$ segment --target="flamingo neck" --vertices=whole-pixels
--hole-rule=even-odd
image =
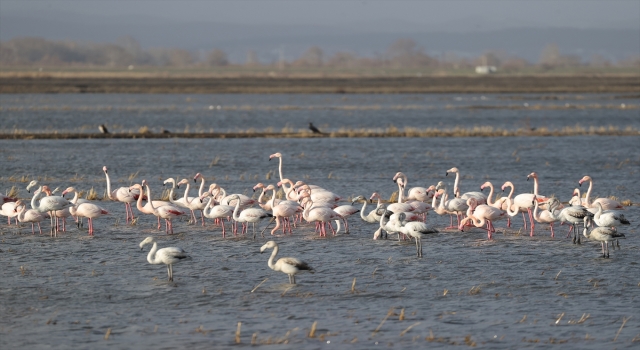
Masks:
[[[156,255],[155,255],[158,249],[157,244],[157,242],[153,242],[153,245],[150,251],[147,256],[147,259],[150,264],[159,264],[160,262],[156,259]]]
[[[271,208],[272,209],[272,211],[275,206],[276,193],[276,189],[274,187],[272,190],[272,197],[270,201],[269,200]],[[263,193],[264,195],[264,191],[263,189]]]
[[[489,194],[487,198],[487,204],[491,206],[492,206],[495,204],[495,200],[492,198],[494,193],[494,187],[490,182],[489,185],[490,190]],[[496,196],[497,198],[497,193]]]
[[[112,193],[111,189],[110,178],[107,172],[105,172],[107,187],[107,194],[110,200],[116,200],[115,191]]]
[[[140,192],[141,192],[137,200],[136,205],[137,203],[137,208],[139,211],[144,213],[145,211],[143,205],[142,207],[142,202],[144,191],[144,190],[141,185],[140,188]],[[151,203],[151,201],[150,197],[148,197],[149,203]]]
[[[404,201],[404,187],[400,185],[399,181],[398,184],[398,203],[403,203]],[[406,184],[405,185],[406,187]]]
[[[586,205],[584,206],[588,207],[592,206],[590,205],[590,197],[592,189],[592,186],[593,182],[591,178],[589,178],[589,186],[585,197]]]
[[[275,266],[274,263],[275,258],[278,253],[279,249],[278,245],[274,246],[274,247],[270,257],[268,261],[268,266],[273,270],[275,270]]]
[[[506,199],[507,206],[506,211],[508,215],[512,217],[516,216],[519,212],[519,208],[514,208],[516,207],[512,204],[511,193]]]
[[[364,214],[366,209],[367,203],[366,197],[363,202],[363,206],[360,212],[360,215],[363,220],[367,220],[365,218],[365,214]]]
[[[239,216],[240,199],[239,196],[236,200],[236,204],[235,208],[233,212],[233,219],[236,221],[240,221]]]
[[[280,181],[283,181],[284,179],[282,169],[283,164],[282,157],[278,157],[279,159],[279,173]],[[282,184],[283,189],[287,194],[288,190],[285,184],[287,184],[288,183],[284,182]],[[291,188],[293,187],[293,184],[290,184]]]
[[[156,210],[156,208],[154,207],[152,198],[150,188],[148,184],[145,185],[148,199],[148,203],[151,209],[155,212]],[[143,196],[139,196],[139,204],[137,204],[141,206],[141,200],[140,198]]]
[[[204,177],[201,176],[200,179],[201,177],[201,183],[199,189],[198,196],[200,197],[202,196],[205,184],[205,181]]]
[[[40,190],[40,189],[33,194],[35,195],[32,198],[31,203],[31,207],[34,209],[39,210],[40,203],[39,200],[42,197],[43,193],[38,191]]]
[[[454,197],[459,197],[460,195],[460,191],[458,185],[459,187],[459,176],[460,178],[459,172],[454,173],[456,174],[454,184],[453,190],[454,194]]]
[[[534,183],[534,195],[538,196],[539,195],[538,192],[538,180],[537,176],[535,176],[533,177]]]
[[[183,197],[185,203],[189,204],[188,198],[188,194],[190,187],[190,185],[187,181],[185,191]]]

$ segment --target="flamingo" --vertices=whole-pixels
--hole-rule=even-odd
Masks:
[[[618,233],[616,228],[604,227],[597,227],[592,230],[588,233],[587,225],[588,225],[589,218],[585,216],[584,221],[584,225],[583,235],[588,239],[601,242],[603,258],[609,258],[609,254],[608,243],[611,242],[620,238],[625,238],[625,235],[621,233]]]
[[[617,211],[612,210],[608,211],[604,211],[601,203],[596,201],[595,206],[597,210],[594,215],[593,221],[599,226],[604,227],[617,227],[623,225],[630,225],[630,222],[625,218],[624,214]],[[620,246],[616,238],[616,243],[618,247]]]
[[[180,197],[174,200],[174,191],[176,188],[179,189],[181,184],[186,183],[188,184],[188,180],[184,179],[177,184],[175,178],[169,178],[163,181],[163,187],[168,183],[172,184],[169,194],[169,202],[163,201],[154,201],[154,206],[157,206],[169,204],[186,209],[189,209],[188,202],[193,200],[197,197],[188,197],[188,191],[185,191],[184,197]]]
[[[165,232],[168,234],[173,234],[172,219],[180,216],[185,215],[185,212],[180,210],[178,207],[168,204],[156,207],[151,199],[152,198],[150,188],[144,179],[143,181],[146,188],[146,194],[149,199],[147,204],[143,209],[142,204],[142,195],[138,198],[137,203],[137,207],[139,211],[154,215],[156,217],[165,219]],[[138,184],[134,184],[131,189],[138,189],[142,194],[143,190],[142,185]],[[162,229],[158,220],[158,230]]]
[[[211,198],[207,203],[207,205],[203,211],[205,217],[216,220],[219,220],[222,227],[222,235],[224,239],[226,236],[226,232],[223,219],[226,218],[228,219],[233,216],[234,207],[226,205],[214,205],[215,201]],[[204,192],[203,197],[211,195],[211,192]]]
[[[540,204],[541,209],[547,209],[547,204],[548,198],[545,196],[539,194],[538,189],[539,185],[538,184],[538,176],[536,172],[531,172],[527,177],[527,181],[531,178],[533,178],[534,184],[534,190],[533,194],[536,196],[537,200]]]
[[[416,242],[417,256],[422,258],[422,238],[426,235],[440,232],[436,229],[422,222],[409,222],[405,221],[406,215],[405,213],[400,213],[398,220],[400,224],[400,229],[402,233],[411,237],[415,238]]]
[[[247,208],[255,204],[255,200],[245,195],[241,194],[235,194],[227,195],[225,190],[221,187],[216,184],[212,184],[209,188],[220,189],[220,196],[223,198],[219,200],[220,205],[221,204],[235,206],[237,200],[239,201],[241,210]]]
[[[420,187],[414,187],[408,190],[408,193],[406,197],[406,201],[411,201],[415,200],[416,201],[427,202],[432,198],[434,194],[433,190],[433,186],[428,188]],[[408,186],[408,179],[406,175],[402,172],[398,172],[393,178],[394,183],[398,178],[402,178],[405,187]]]
[[[32,234],[36,235],[34,229],[34,224],[37,223],[39,230],[41,236],[42,234],[40,223],[42,221],[46,218],[45,214],[33,209],[26,209],[26,204],[19,200],[14,204],[16,204],[14,210],[17,214],[17,221],[22,222],[31,223],[32,227]]]
[[[295,275],[302,271],[308,271],[311,273],[315,272],[313,268],[307,263],[296,258],[289,257],[281,258],[274,263],[274,260],[279,251],[278,244],[274,241],[269,241],[261,247],[260,252],[263,253],[267,249],[273,248],[272,253],[268,261],[268,267],[275,271],[280,271],[288,275],[290,284],[296,284]]]
[[[275,202],[276,198],[276,189],[274,185],[270,185],[265,189],[273,191],[269,206],[272,208],[272,214],[276,221],[276,225],[271,232],[273,236],[277,230],[280,226],[282,219],[284,222],[282,229],[284,234],[286,234],[286,230],[288,227],[290,235],[292,233],[291,224],[290,226],[289,218],[293,216],[300,210],[302,210],[301,206],[298,203],[290,201],[282,201],[277,204]]]
[[[360,212],[360,209],[357,208],[352,205],[342,205],[335,208],[333,210],[344,219],[345,227],[345,233],[347,234],[350,232],[349,229],[347,218],[348,217],[356,213]],[[340,220],[336,220],[337,224]]]
[[[478,205],[475,198],[471,197],[467,201],[468,208],[467,213],[467,217],[460,222],[458,227],[461,232],[464,232],[464,227],[467,222],[472,221],[473,225],[481,229],[486,224],[487,228],[486,228],[488,235],[488,240],[492,240],[492,233],[496,232],[493,225],[493,221],[501,220],[507,216],[507,212],[497,208],[487,205]]]
[[[524,194],[519,194],[512,200],[512,204],[516,208],[512,208],[516,213],[518,212],[522,213],[523,217],[524,229],[527,230],[527,222],[524,214],[525,210],[528,213],[530,225],[530,235],[533,236],[533,232],[535,227],[533,216],[533,211],[534,205],[533,201],[535,197],[538,202],[546,202],[547,199],[544,196],[537,200],[537,196],[533,193],[522,193]],[[511,197],[515,189],[515,187],[512,182],[508,181],[503,184],[502,188],[503,192],[506,187],[511,187],[511,192],[507,198],[511,199]],[[535,188],[535,184],[537,181],[534,184],[534,190]]]
[[[255,231],[255,224],[261,220],[268,217],[273,217],[273,215],[269,213],[262,209],[254,208],[249,208],[242,210],[242,212],[238,213],[241,203],[241,198],[238,194],[234,194],[228,197],[230,203],[231,202],[235,201],[235,207],[233,213],[233,218],[236,222],[240,222],[242,225],[242,234],[244,235],[247,229],[246,223],[253,223],[253,238],[255,239],[256,232]],[[234,235],[237,233],[234,231]]]
[[[571,223],[571,227],[569,233],[574,232],[573,241],[574,244],[581,244],[580,240],[580,236],[576,229],[576,225],[583,222],[586,222],[585,217],[593,217],[593,214],[588,211],[584,206],[578,205],[574,205],[572,206],[566,207],[560,211],[557,215],[554,212],[554,217],[557,217],[560,221],[567,222]],[[574,190],[574,195],[576,192]]]
[[[205,224],[204,219],[204,215],[202,211],[206,205],[201,197],[188,197],[188,193],[190,188],[190,182],[186,179],[182,179],[177,185],[177,187],[182,184],[186,184],[186,186],[182,202],[185,204],[185,208],[190,210],[191,215],[190,220],[193,224],[197,223],[197,219],[195,215],[195,210],[201,210],[201,215],[202,225],[204,228]]]
[[[338,220],[343,218],[332,209],[327,207],[315,206],[314,201],[307,197],[304,200],[303,205],[304,209],[302,213],[304,219],[308,222],[315,222],[319,225],[315,228],[320,230],[320,236],[326,236],[326,224],[328,224],[334,236],[336,232],[333,228],[330,222],[333,220]]]
[[[35,194],[31,201],[32,208],[42,213],[44,212],[48,212],[51,219],[51,235],[57,237],[57,218],[55,218],[55,227],[54,224],[54,217],[53,212],[59,210],[72,206],[74,204],[60,196],[50,196],[42,197],[46,193],[51,193],[50,189],[45,185],[38,189]],[[39,198],[39,202],[35,202],[38,200]]]
[[[443,197],[440,202],[440,211],[445,211],[451,215],[455,214],[457,219],[457,223],[459,226],[463,214],[467,211],[468,207],[466,200],[467,199],[459,198],[448,199],[447,186],[441,181],[437,184],[436,189],[443,189]],[[456,226],[453,226],[452,217],[450,217],[450,226],[445,229],[456,228]]]
[[[3,204],[10,202],[16,202],[17,200],[17,198],[9,197],[5,195],[0,193],[0,205]]]
[[[415,210],[411,204],[405,203],[392,203],[388,205],[386,209],[394,213],[407,212],[411,212]],[[377,198],[380,204],[381,201],[381,197],[378,192],[374,192],[370,198],[372,200],[376,198]]]
[[[376,213],[376,209],[370,211],[369,214],[365,215],[366,208],[368,200],[363,196],[362,195],[355,197],[352,202],[352,205],[358,201],[362,201],[363,205],[361,209],[360,210],[360,216],[363,221],[370,223],[375,223],[379,222],[380,217]]]
[[[126,223],[129,223],[130,218],[132,222],[135,219],[131,205],[131,203],[135,202],[140,193],[134,192],[129,191],[129,187],[120,187],[112,191],[111,188],[110,178],[108,172],[107,166],[103,166],[103,171],[106,177],[107,187],[107,195],[109,199],[113,201],[117,201],[121,202],[125,204],[126,219]]]
[[[585,181],[589,181],[589,187],[587,191],[586,195],[584,199],[582,199],[583,203],[582,204],[589,208],[594,207],[596,203],[600,203],[604,211],[605,210],[624,210],[624,206],[617,201],[607,198],[598,198],[591,202],[590,201],[590,197],[592,189],[593,183],[593,179],[589,176],[584,176],[579,182],[580,187]]]
[[[479,204],[485,204],[487,199],[485,195],[481,192],[473,191],[475,192],[467,192],[461,195],[460,194],[460,190],[458,186],[460,178],[460,171],[456,166],[446,171],[445,177],[450,173],[456,173],[455,178],[453,192],[455,198],[461,198],[465,200],[465,201],[469,198],[475,198]]]
[[[94,235],[93,219],[110,214],[105,209],[93,203],[88,202],[78,203],[77,192],[74,187],[70,187],[63,191],[62,196],[68,193],[75,192],[74,201],[74,206],[70,207],[69,210],[70,214],[79,218],[85,217],[88,218],[89,229],[88,232],[90,236]]]
[[[406,203],[410,205],[413,209],[412,213],[420,214],[424,215],[423,221],[427,221],[426,220],[427,211],[432,207],[427,203],[416,200],[406,200],[404,197],[404,193],[406,185],[401,177],[397,179],[398,191],[398,203]],[[428,189],[433,190],[436,186],[432,186]]]
[[[167,247],[158,250],[157,243],[153,237],[148,237],[139,244],[141,251],[146,244],[154,243],[150,251],[147,256],[147,261],[151,264],[163,264],[167,265],[168,281],[173,281],[173,274],[172,265],[184,260],[190,260],[191,258],[182,248],[174,247]]]
[[[398,234],[398,240],[400,240],[400,234],[404,234],[401,230],[399,218],[402,213],[393,214],[392,212],[385,208],[379,208],[380,214],[379,228],[374,233],[373,239],[376,240],[382,235],[382,231],[386,231],[385,238],[387,238],[389,233],[394,234]]]
[[[318,188],[314,189],[309,186],[311,185],[303,184],[298,191],[298,196],[300,196],[301,192],[306,190],[309,194],[312,201],[317,202],[325,202],[329,203],[334,202],[338,202],[341,198],[340,196],[330,191],[318,189]]]
[[[534,220],[540,223],[546,223],[550,224],[551,237],[555,237],[553,226],[554,222],[557,222],[559,219],[554,213],[556,209],[560,203],[556,198],[552,197],[549,200],[548,210],[544,210],[539,213],[539,205],[538,200],[534,201],[534,207],[533,216]]]
[[[2,206],[0,210],[0,215],[7,216],[8,220],[8,225],[11,225],[11,218],[15,218],[15,222],[17,226],[18,222],[18,218],[17,220],[18,212],[14,209],[16,209],[16,202],[7,202],[2,204]]]

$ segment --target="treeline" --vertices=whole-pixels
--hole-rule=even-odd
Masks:
[[[543,49],[537,62],[533,63],[521,58],[499,51],[488,51],[475,58],[460,57],[452,53],[447,53],[436,56],[428,55],[425,49],[411,39],[398,39],[387,48],[386,52],[375,57],[363,57],[350,52],[338,52],[327,56],[319,46],[312,46],[296,59],[287,61],[283,59],[266,62],[261,62],[256,51],[248,50],[245,62],[231,62],[225,52],[220,49],[213,49],[208,52],[196,54],[187,50],[176,48],[158,48],[142,49],[139,43],[132,37],[122,37],[114,43],[101,44],[95,43],[79,43],[71,41],[51,41],[40,38],[26,37],[0,42],[0,63],[4,66],[90,66],[113,67],[147,66],[183,68],[188,67],[220,67],[232,65],[241,66],[275,66],[282,69],[287,67],[310,68],[388,68],[392,69],[409,68],[466,69],[481,65],[495,66],[504,71],[516,71],[533,65],[545,68],[591,66],[598,67],[606,67],[611,66],[640,68],[640,55],[622,61],[612,62],[600,55],[593,55],[587,62],[575,55],[562,55],[557,45],[551,44]]]

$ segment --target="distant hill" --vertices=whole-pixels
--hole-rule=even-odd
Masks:
[[[476,56],[488,50],[499,50],[536,63],[544,46],[550,43],[557,44],[562,54],[576,55],[586,60],[594,54],[599,54],[613,61],[640,54],[640,31],[634,28],[607,29],[547,28],[523,27],[470,31],[447,31],[436,28],[422,30],[409,23],[404,29],[400,23],[394,23],[392,31],[382,32],[372,23],[349,26],[254,25],[244,25],[228,23],[184,22],[137,16],[111,17],[92,16],[87,17],[54,12],[46,16],[42,14],[4,14],[0,23],[0,40],[4,41],[17,37],[41,37],[45,39],[100,42],[115,42],[119,37],[132,36],[145,48],[156,47],[175,47],[203,53],[217,47],[227,52],[231,61],[244,62],[248,50],[255,50],[260,60],[266,63],[277,60],[281,49],[287,60],[295,58],[311,46],[316,45],[322,48],[327,56],[338,51],[348,51],[364,56],[376,56],[384,53],[389,45],[398,38],[412,38],[431,55],[438,55],[448,51],[464,57]]]

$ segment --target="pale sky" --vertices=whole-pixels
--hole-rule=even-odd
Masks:
[[[502,27],[524,26],[592,28],[640,27],[640,0],[501,0],[497,1],[473,0],[432,0],[412,1],[398,0],[386,1],[364,0],[355,1],[339,0],[306,1],[302,0],[234,0],[230,1],[198,0],[171,1],[159,0],[0,0],[0,17],[25,13],[46,17],[59,12],[110,17],[115,16],[140,16],[177,21],[210,21],[232,23],[283,24],[350,25],[361,23],[379,23],[380,31],[393,30],[398,23],[427,28],[440,27],[444,30],[452,30],[458,23],[477,18],[478,26]]]

